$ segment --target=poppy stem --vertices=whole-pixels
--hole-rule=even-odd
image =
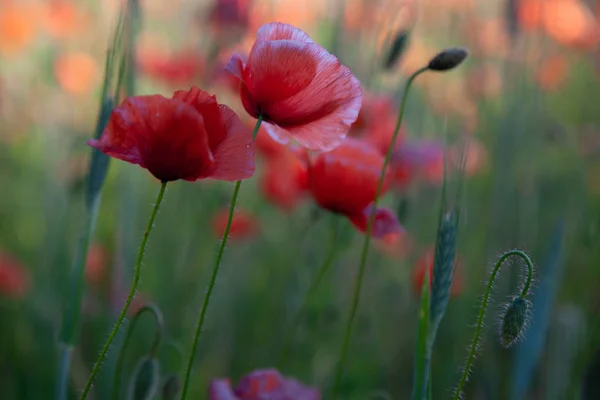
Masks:
[[[358,273],[355,282],[352,303],[348,320],[345,331],[333,389],[333,400],[337,399],[339,395],[340,387],[349,344],[355,319],[359,304],[362,286],[362,281],[364,275],[375,215],[380,195],[381,195],[388,165],[389,165],[402,122],[410,86],[417,76],[429,69],[427,66],[418,70],[411,75],[406,82],[401,103],[398,117],[393,136],[386,155],[379,179],[376,193],[366,230],[364,243],[362,249]]]
[[[186,368],[185,377],[182,390],[181,400],[184,400],[187,395],[191,373],[200,334],[202,329],[211,295],[217,278],[219,268],[228,239],[235,211],[235,208],[242,181],[238,180],[235,184],[230,206],[227,224],[218,251],[217,256],[210,280],[204,298],[203,303],[198,320],[193,339],[192,347]],[[259,115],[252,134],[253,140],[256,138],[261,124],[263,120],[263,116]]]
[[[534,269],[532,261],[523,251],[517,250],[513,250],[505,253],[501,256],[495,265],[485,289],[479,312],[475,329],[475,333],[472,340],[467,358],[459,383],[455,389],[452,399],[455,400],[462,398],[462,391],[468,379],[474,359],[480,343],[485,314],[495,281],[499,273],[501,267],[506,259],[512,256],[517,256],[523,259],[527,268],[527,275],[524,283],[521,289],[520,298],[525,299],[528,294],[532,284]]]
[[[325,259],[317,274],[316,278],[311,285],[309,289],[306,293],[302,304],[292,321],[290,330],[287,335],[278,365],[279,371],[283,367],[287,359],[294,335],[298,328],[301,322],[311,298],[319,287],[323,279],[326,275],[334,261],[338,252],[337,240],[339,229],[339,216],[332,214],[332,220],[331,229],[332,233],[330,247]]]
[[[166,189],[167,182],[161,182],[160,189],[146,229],[142,238],[135,267],[133,281],[127,300],[114,326],[95,363],[90,376],[80,398],[82,400],[86,399],[96,376],[107,354],[109,349],[125,318],[130,305],[132,302],[139,282],[141,267],[147,242]]]

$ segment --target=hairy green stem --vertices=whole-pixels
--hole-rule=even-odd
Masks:
[[[333,400],[338,398],[341,381],[354,322],[360,299],[363,278],[371,239],[371,235],[377,206],[382,190],[388,165],[389,165],[402,122],[410,86],[417,76],[429,69],[427,67],[423,67],[411,75],[408,79],[405,86],[399,113],[394,133],[386,155],[379,179],[376,194],[370,216],[368,222],[361,254],[358,273],[355,284],[352,303],[349,316],[344,335],[340,357],[338,363],[335,381],[333,388]]]
[[[167,182],[161,182],[160,189],[146,229],[141,242],[135,267],[133,281],[128,297],[115,325],[112,330],[97,359],[87,383],[79,400],[84,400],[87,396],[98,372],[118,331],[126,316],[130,305],[133,300],[139,282],[142,263],[147,242],[166,189]]]
[[[218,251],[216,259],[211,276],[197,323],[193,338],[192,347],[186,369],[182,392],[181,399],[184,400],[188,391],[191,372],[200,335],[202,329],[211,295],[213,291],[220,265],[228,239],[232,223],[238,196],[242,181],[238,180],[235,184],[230,206],[227,224]],[[253,140],[256,138],[264,116],[260,115],[257,121],[252,134]]]
[[[154,316],[156,324],[156,330],[155,337],[150,350],[149,354],[153,356],[157,353],[161,341],[164,328],[163,316],[159,309],[153,305],[143,306],[140,310],[138,310],[130,324],[119,355],[115,369],[115,372],[113,380],[112,394],[111,398],[114,400],[118,400],[123,366],[125,357],[125,352],[139,318],[144,312],[149,312]]]
[[[499,273],[501,267],[506,259],[511,256],[517,256],[521,258],[525,261],[527,268],[527,276],[520,294],[520,298],[525,298],[530,290],[533,279],[533,264],[530,258],[523,251],[517,250],[512,250],[503,254],[497,262],[488,281],[480,308],[474,335],[467,358],[459,383],[454,391],[453,400],[459,400],[463,389],[468,379],[469,373],[475,357],[482,333],[485,314],[489,300],[491,296],[493,285]]]
[[[310,300],[319,287],[323,279],[327,274],[336,257],[338,248],[337,241],[340,217],[335,214],[331,216],[332,220],[331,228],[332,232],[330,247],[328,252],[317,274],[316,278],[312,283],[304,298],[303,302],[292,321],[290,329],[285,340],[281,356],[278,364],[278,368],[281,369],[285,363],[295,334],[302,320]]]

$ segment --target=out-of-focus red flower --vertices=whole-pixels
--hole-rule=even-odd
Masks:
[[[264,157],[268,159],[276,158],[283,155],[287,153],[287,145],[282,144],[277,141],[271,137],[267,131],[265,126],[261,125],[255,140],[255,146],[258,153]]]
[[[54,64],[54,73],[57,81],[60,87],[67,92],[76,95],[85,94],[89,92],[93,89],[94,80],[98,77],[98,70],[96,60],[88,54],[81,52],[74,52],[60,55],[56,60]]]
[[[277,370],[271,369],[257,370],[243,377],[236,388],[232,388],[231,383],[229,379],[216,379],[211,382],[209,388],[209,400],[318,400],[322,399],[320,393],[317,389],[306,386],[294,378],[284,378]]]
[[[93,243],[90,247],[88,251],[86,263],[85,276],[88,283],[92,285],[97,285],[101,283],[105,277],[108,258],[107,252],[103,246],[97,243]]]
[[[563,45],[588,49],[595,47],[600,43],[600,27],[594,16],[587,6],[582,1],[576,0],[552,0],[546,2],[542,5],[543,9],[544,24],[547,34],[559,43]]]
[[[397,121],[397,108],[392,98],[386,95],[376,94],[367,94],[363,93],[363,103],[357,119],[352,126],[349,134],[354,137],[359,137],[371,142],[377,147],[382,154],[386,154],[391,143]],[[404,127],[401,127],[396,143],[396,148],[399,147],[405,135]]]
[[[444,167],[444,149],[441,143],[430,141],[420,141],[418,142],[406,143],[401,146],[392,154],[391,165],[391,178],[393,183],[401,188],[405,187],[417,179],[421,179],[431,183],[438,184],[443,181]]]
[[[28,274],[22,265],[12,257],[4,253],[0,253],[0,294],[10,298],[20,299],[24,297],[29,289],[30,283]]]
[[[261,190],[266,199],[286,211],[292,211],[296,206],[308,188],[308,160],[304,149],[293,149],[286,148],[282,153],[274,157],[268,158],[264,174],[261,176],[260,185]]]
[[[567,59],[562,55],[556,54],[543,59],[537,66],[536,79],[540,86],[544,90],[551,91],[560,89],[565,83],[569,69]]]
[[[145,50],[139,54],[137,64],[142,73],[158,81],[172,85],[179,85],[188,84],[200,77],[204,70],[205,66],[204,59],[198,54],[191,50],[183,50],[173,54],[167,54],[156,51]]]
[[[239,209],[235,210],[229,234],[229,239],[242,240],[254,236],[259,229],[259,225],[257,219],[249,213]],[[218,211],[214,217],[212,222],[213,232],[217,237],[222,238],[225,232],[229,216],[229,209],[225,208]]]
[[[171,181],[181,179],[192,181],[205,178],[232,181],[250,178],[254,173],[254,149],[251,133],[234,112],[227,106],[218,104],[216,98],[193,86],[189,91],[177,91],[171,99],[156,95],[130,97],[112,112],[107,126],[99,140],[93,139],[87,143],[112,157],[135,164],[147,169],[160,181]]]
[[[244,29],[248,26],[251,4],[251,0],[216,0],[213,5],[208,14],[208,22],[212,27],[218,31],[229,30],[238,28],[240,29]]]
[[[4,4],[0,8],[0,55],[9,56],[16,54],[31,43],[35,35],[36,20],[32,14],[33,9],[30,7],[10,3]]]
[[[291,136],[304,147],[313,150],[325,151],[333,149],[343,141],[351,125],[356,120],[361,104],[361,93],[360,84],[347,67],[341,65],[336,58],[315,42],[304,32],[290,25],[279,23],[271,23],[262,26],[258,31],[257,37],[247,60],[243,59],[238,53],[234,53],[226,69],[242,81],[240,92],[243,105],[250,115],[257,118],[262,114],[268,133],[281,143],[287,143]]]
[[[309,170],[309,182],[310,190],[316,202],[323,208],[332,212],[344,215],[350,220],[359,231],[365,232],[375,198],[379,179],[384,162],[384,157],[371,143],[357,139],[347,138],[341,145],[332,151],[318,154],[311,163]],[[388,234],[403,231],[394,212],[386,208],[377,208],[372,233],[374,237],[381,238]],[[387,186],[387,179],[381,194],[383,194]]]
[[[429,287],[431,288],[435,255],[435,251],[433,247],[429,247],[418,260],[413,270],[412,279],[413,289],[415,293],[420,294],[423,283],[425,273],[429,268]],[[455,273],[450,293],[451,297],[454,297],[460,294],[463,290],[463,280],[460,267],[457,265],[458,261],[455,264]]]

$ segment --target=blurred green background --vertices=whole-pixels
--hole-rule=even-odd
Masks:
[[[506,351],[499,346],[497,325],[502,304],[515,292],[523,272],[519,263],[505,268],[496,285],[493,302],[487,313],[484,341],[464,397],[470,399],[600,399],[600,300],[598,289],[600,282],[600,0],[256,0],[252,1],[146,0],[141,1],[141,31],[136,42],[136,94],[170,93],[194,84],[212,93],[249,121],[237,95],[219,72],[234,50],[248,52],[260,24],[276,20],[300,27],[347,65],[362,82],[365,93],[379,93],[398,100],[404,79],[444,47],[469,47],[471,56],[458,70],[443,74],[427,73],[418,79],[408,100],[405,141],[439,141],[455,152],[459,139],[466,143],[467,160],[458,249],[460,283],[440,327],[433,357],[433,399],[447,398],[457,382],[488,272],[500,253],[513,247],[527,251],[537,265],[532,325],[522,343]],[[0,0],[0,399],[54,399],[59,362],[59,333],[78,241],[85,220],[84,187],[91,152],[84,142],[93,135],[99,107],[105,56],[121,2],[115,0]],[[196,359],[189,398],[204,399],[209,380],[219,377],[237,378],[255,369],[276,366],[291,321],[330,247],[331,215],[317,208],[307,195],[287,211],[270,202],[261,184],[266,165],[258,154],[257,175],[243,186],[237,207],[248,221],[228,244]],[[440,165],[400,188],[390,190],[382,202],[396,209],[407,235],[391,243],[373,243],[342,387],[343,399],[405,399],[411,396],[419,301],[418,269],[435,241],[441,194]],[[218,243],[223,211],[229,203],[233,185],[220,182],[181,182],[170,183],[146,252],[137,304],[154,303],[164,314],[167,343],[159,352],[163,377],[182,372]],[[111,160],[86,269],[82,324],[69,378],[72,398],[76,398],[126,297],[138,245],[160,183],[137,166]],[[312,300],[282,372],[329,393],[351,297],[363,237],[344,219],[335,264]],[[127,381],[137,361],[146,353],[155,332],[152,319],[143,315],[128,348],[123,379]],[[92,392],[94,399],[108,399],[119,346],[124,336],[123,328]],[[411,31],[404,51],[392,66],[383,67],[394,40],[404,31]]]

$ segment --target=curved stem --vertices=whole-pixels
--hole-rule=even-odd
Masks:
[[[166,189],[167,182],[161,182],[160,189],[157,198],[141,242],[139,251],[135,267],[133,281],[128,297],[115,325],[112,330],[97,359],[87,383],[80,398],[82,400],[86,398],[90,390],[96,376],[118,331],[126,316],[127,312],[136,292],[140,277],[141,266],[143,259],[147,242]]]
[[[338,248],[337,243],[339,224],[339,217],[335,214],[331,216],[332,220],[331,228],[332,232],[330,247],[325,259],[317,274],[316,278],[312,283],[304,298],[303,302],[292,321],[291,327],[286,338],[278,365],[278,369],[281,369],[285,363],[295,334],[301,322],[309,302],[309,301],[319,287],[323,279],[326,275],[336,257]]]
[[[358,274],[355,283],[351,308],[349,318],[346,327],[344,336],[333,389],[333,400],[337,399],[339,392],[343,370],[347,355],[348,348],[353,326],[360,299],[362,284],[371,237],[372,230],[377,206],[382,191],[386,173],[395,145],[399,133],[403,118],[408,95],[410,87],[415,78],[429,69],[427,67],[423,67],[411,75],[408,79],[405,86],[399,113],[394,133],[386,155],[379,179],[375,198],[368,222],[361,254]]]
[[[147,305],[138,310],[129,326],[116,364],[111,398],[114,400],[118,400],[122,370],[125,357],[125,352],[130,339],[131,338],[135,327],[140,316],[145,312],[150,312],[155,318],[157,328],[154,340],[151,348],[149,352],[150,356],[156,354],[161,341],[162,335],[164,329],[163,316],[159,309],[153,305]]]
[[[462,390],[468,379],[469,374],[481,337],[486,309],[490,298],[494,282],[498,275],[501,267],[506,259],[511,256],[516,256],[520,257],[525,261],[527,268],[527,276],[520,294],[520,298],[525,298],[527,295],[531,286],[533,278],[533,264],[529,257],[522,251],[518,250],[512,250],[503,254],[495,265],[491,275],[486,286],[483,299],[478,316],[475,332],[469,351],[468,356],[459,383],[456,388],[453,396],[453,400],[459,400],[461,395]]]
[[[213,291],[222,257],[223,257],[224,249],[227,243],[235,210],[237,200],[242,181],[240,180],[235,183],[234,189],[229,210],[228,220],[221,243],[218,250],[217,256],[207,290],[204,297],[203,303],[198,320],[193,339],[192,347],[186,368],[185,377],[183,385],[181,399],[184,400],[187,395],[191,373],[199,338],[205,318],[212,291]],[[254,140],[255,139],[263,119],[261,114],[257,121],[252,134]]]

